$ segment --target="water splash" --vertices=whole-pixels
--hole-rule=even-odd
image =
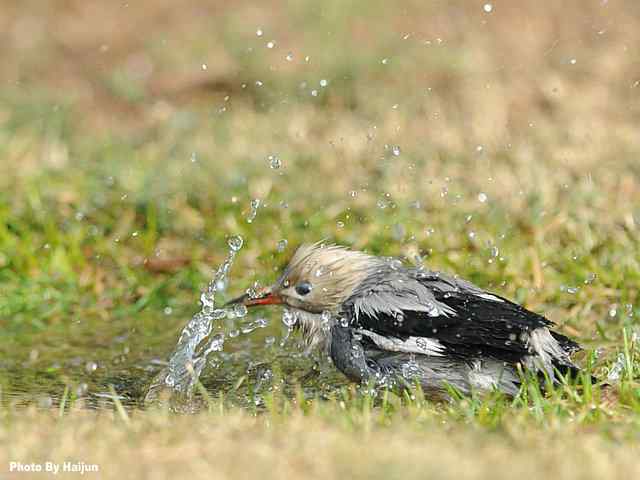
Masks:
[[[167,365],[155,378],[151,385],[145,398],[145,402],[152,402],[157,400],[159,392],[163,390],[168,390],[172,401],[188,404],[191,399],[193,389],[201,374],[207,362],[207,357],[213,352],[222,351],[225,340],[225,333],[212,334],[214,323],[218,323],[227,318],[238,318],[246,315],[246,307],[237,305],[229,308],[216,308],[215,303],[216,292],[226,285],[228,276],[235,257],[244,244],[241,236],[233,236],[228,239],[229,252],[225,260],[217,270],[214,276],[200,296],[201,310],[195,314],[182,331],[176,346],[170,357]],[[243,330],[251,331],[265,324],[264,321],[254,325],[248,324]]]

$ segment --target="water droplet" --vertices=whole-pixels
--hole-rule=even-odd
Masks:
[[[225,339],[224,335],[220,333],[215,335],[211,337],[209,345],[207,349],[208,352],[219,351],[223,349]]]
[[[286,55],[285,59],[289,62],[293,61],[293,57],[294,58],[292,53],[290,52]]]
[[[96,362],[90,361],[85,364],[85,371],[88,373],[92,373],[97,370],[98,366]]]
[[[569,62],[571,65],[575,65],[577,63],[577,59],[573,58],[571,58]]]
[[[491,13],[493,10],[493,5],[489,3],[487,3],[483,5],[483,9],[485,13]]]
[[[285,250],[288,244],[288,241],[285,239],[281,239],[283,240],[278,241],[276,246],[276,250],[281,253],[282,252]]]
[[[276,44],[275,41],[271,40],[273,41],[269,41],[266,45],[268,49],[272,49],[274,48]]]
[[[253,199],[250,203],[250,211],[247,217],[247,223],[252,223],[256,216],[261,203],[260,199]]]
[[[634,315],[633,304],[629,303],[625,305],[625,310],[628,317],[633,317]]]
[[[171,307],[167,306],[168,307],[165,307],[163,311],[166,316],[171,315],[173,311]]]
[[[258,79],[255,83],[256,86],[259,87],[263,86],[263,82],[259,80]]]
[[[248,334],[259,328],[265,328],[268,324],[266,319],[262,318],[259,318],[254,321],[246,324],[241,327],[241,333],[246,334]]]
[[[282,321],[289,329],[294,327],[297,322],[297,315],[292,311],[288,309],[284,309],[282,317]]]
[[[263,35],[263,30],[259,28],[259,29],[256,30],[256,34],[259,38],[260,37]]]
[[[383,65],[387,65],[389,63],[389,59],[387,58],[383,58],[381,61],[381,62]]]
[[[281,167],[282,163],[279,157],[275,154],[270,154],[272,155],[268,155],[267,159],[269,163],[271,169],[278,169]]]
[[[398,157],[396,156],[400,156],[401,152],[401,150],[399,146],[397,145],[393,145],[391,151],[392,151],[392,155]]]
[[[324,88],[325,87],[328,85],[328,81],[325,79],[321,79],[319,83],[320,86]]]
[[[240,250],[242,248],[243,244],[243,239],[240,235],[230,236],[227,242],[232,251],[236,252]]]
[[[311,95],[315,97],[319,96],[318,95],[318,90],[314,89],[312,90],[311,91]]]
[[[167,386],[172,387],[175,385],[175,377],[170,373],[165,377],[165,381],[164,382]]]
[[[207,66],[207,65],[203,63],[201,66],[202,70],[205,71],[206,71],[208,67]]]
[[[485,203],[486,202],[488,198],[486,194],[487,193],[482,192],[478,194],[478,199],[481,203]]]
[[[342,221],[337,221],[336,225],[337,225],[338,228],[343,228],[345,225],[346,224]]]
[[[357,191],[353,190],[349,192],[349,196],[353,198],[357,197]]]
[[[233,307],[233,315],[237,318],[242,318],[242,317],[246,316],[248,311],[246,306],[242,304],[235,304]]]

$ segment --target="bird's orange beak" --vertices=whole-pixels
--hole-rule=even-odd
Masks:
[[[241,296],[228,302],[227,305],[236,304],[242,304],[248,307],[264,305],[282,304],[283,300],[281,296],[273,292],[272,287],[266,287],[259,290],[256,296],[250,297],[247,293]]]

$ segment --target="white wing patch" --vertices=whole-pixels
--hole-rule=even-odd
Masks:
[[[504,302],[504,300],[498,297],[488,293],[479,293],[481,294],[476,293],[475,296],[488,300],[498,302]]]
[[[435,339],[424,337],[417,337],[411,336],[405,339],[383,336],[371,331],[365,330],[356,330],[356,332],[371,339],[377,346],[386,351],[412,353],[434,356],[444,356],[445,347],[440,342]]]
[[[444,303],[438,302],[428,290],[421,286],[419,287],[425,292],[419,291],[412,295],[403,295],[399,293],[383,291],[360,297],[354,301],[354,312],[357,320],[360,314],[366,315],[375,318],[381,313],[395,317],[402,316],[404,311],[425,312],[428,316],[433,317],[455,315],[456,313],[454,309]]]

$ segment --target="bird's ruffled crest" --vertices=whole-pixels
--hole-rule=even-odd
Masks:
[[[381,261],[377,257],[358,251],[351,250],[343,246],[321,242],[311,244],[303,244],[296,250],[279,281],[281,285],[287,282],[294,284],[301,281],[307,281],[313,284],[315,292],[323,292],[323,303],[330,304],[338,304],[345,300],[373,269],[379,266]]]

